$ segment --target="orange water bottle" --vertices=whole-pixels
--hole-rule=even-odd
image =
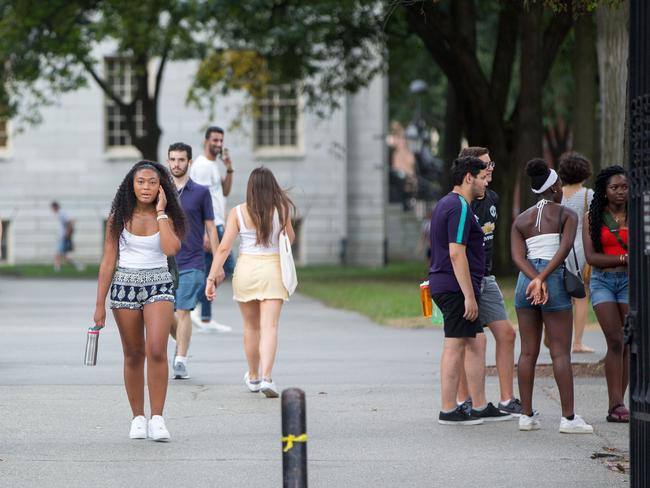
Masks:
[[[420,283],[420,294],[422,309],[422,313],[424,317],[432,317],[432,300],[429,291],[429,280]]]

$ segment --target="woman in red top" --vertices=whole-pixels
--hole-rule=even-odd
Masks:
[[[607,422],[629,422],[629,413],[624,404],[624,397],[628,382],[628,354],[625,346],[623,329],[625,317],[628,312],[628,238],[627,207],[628,185],[625,169],[617,164],[603,169],[596,178],[593,199],[583,227],[583,243],[587,262],[592,265],[592,273],[590,281],[590,289],[592,305],[607,342],[607,353],[605,359],[605,373],[608,387],[609,405]]]

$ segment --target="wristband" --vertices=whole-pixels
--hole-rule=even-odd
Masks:
[[[169,218],[168,215],[164,214],[161,214],[156,217],[157,221],[164,220],[162,219],[167,219]]]
[[[229,168],[225,171],[229,174],[230,174],[234,173],[234,169],[230,168]]]

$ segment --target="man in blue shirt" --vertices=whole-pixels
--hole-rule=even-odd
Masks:
[[[443,313],[445,338],[440,370],[441,386],[441,409],[438,423],[450,425],[464,425],[480,424],[484,421],[506,420],[512,418],[485,400],[485,342],[482,338],[483,328],[480,322],[478,305],[481,283],[485,268],[484,235],[470,206],[472,200],[483,196],[487,187],[487,173],[485,163],[474,156],[456,159],[452,165],[453,190],[438,202],[432,214],[431,223],[431,265],[429,271],[429,287],[432,298]],[[469,388],[475,407],[468,413],[456,404],[456,400],[462,364],[464,357]]]
[[[176,322],[172,328],[172,335],[176,340],[176,352],[173,363],[173,378],[178,379],[189,379],[187,368],[187,357],[191,338],[192,328],[190,313],[197,306],[199,288],[205,284],[205,273],[203,249],[203,241],[204,231],[208,235],[212,252],[216,252],[219,243],[214,218],[211,196],[208,189],[192,181],[189,176],[189,169],[191,164],[192,150],[189,145],[182,143],[174,143],[168,149],[168,163],[187,222],[187,232],[176,258],[179,273],[179,282],[176,292]],[[222,269],[217,281],[221,282],[225,276]]]

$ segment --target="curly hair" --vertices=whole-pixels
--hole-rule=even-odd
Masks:
[[[135,195],[133,181],[137,172],[143,169],[151,169],[158,173],[160,181],[167,199],[166,213],[173,222],[176,234],[182,240],[185,234],[186,226],[185,215],[179,200],[176,189],[169,173],[165,167],[159,163],[142,159],[134,165],[124,178],[120,185],[112,202],[109,218],[110,222],[110,234],[114,241],[118,241],[125,226],[131,219],[137,202]]]
[[[603,223],[604,213],[606,209],[608,201],[606,195],[607,185],[612,176],[619,175],[627,176],[625,169],[619,165],[612,165],[601,170],[596,177],[594,187],[594,196],[589,208],[589,234],[593,244],[594,250],[599,253],[602,253],[601,230]],[[626,212],[627,210],[627,202],[626,204]]]
[[[562,155],[559,162],[558,172],[563,184],[572,184],[581,183],[589,178],[592,173],[592,169],[590,161],[584,156],[576,152],[567,152]]]

